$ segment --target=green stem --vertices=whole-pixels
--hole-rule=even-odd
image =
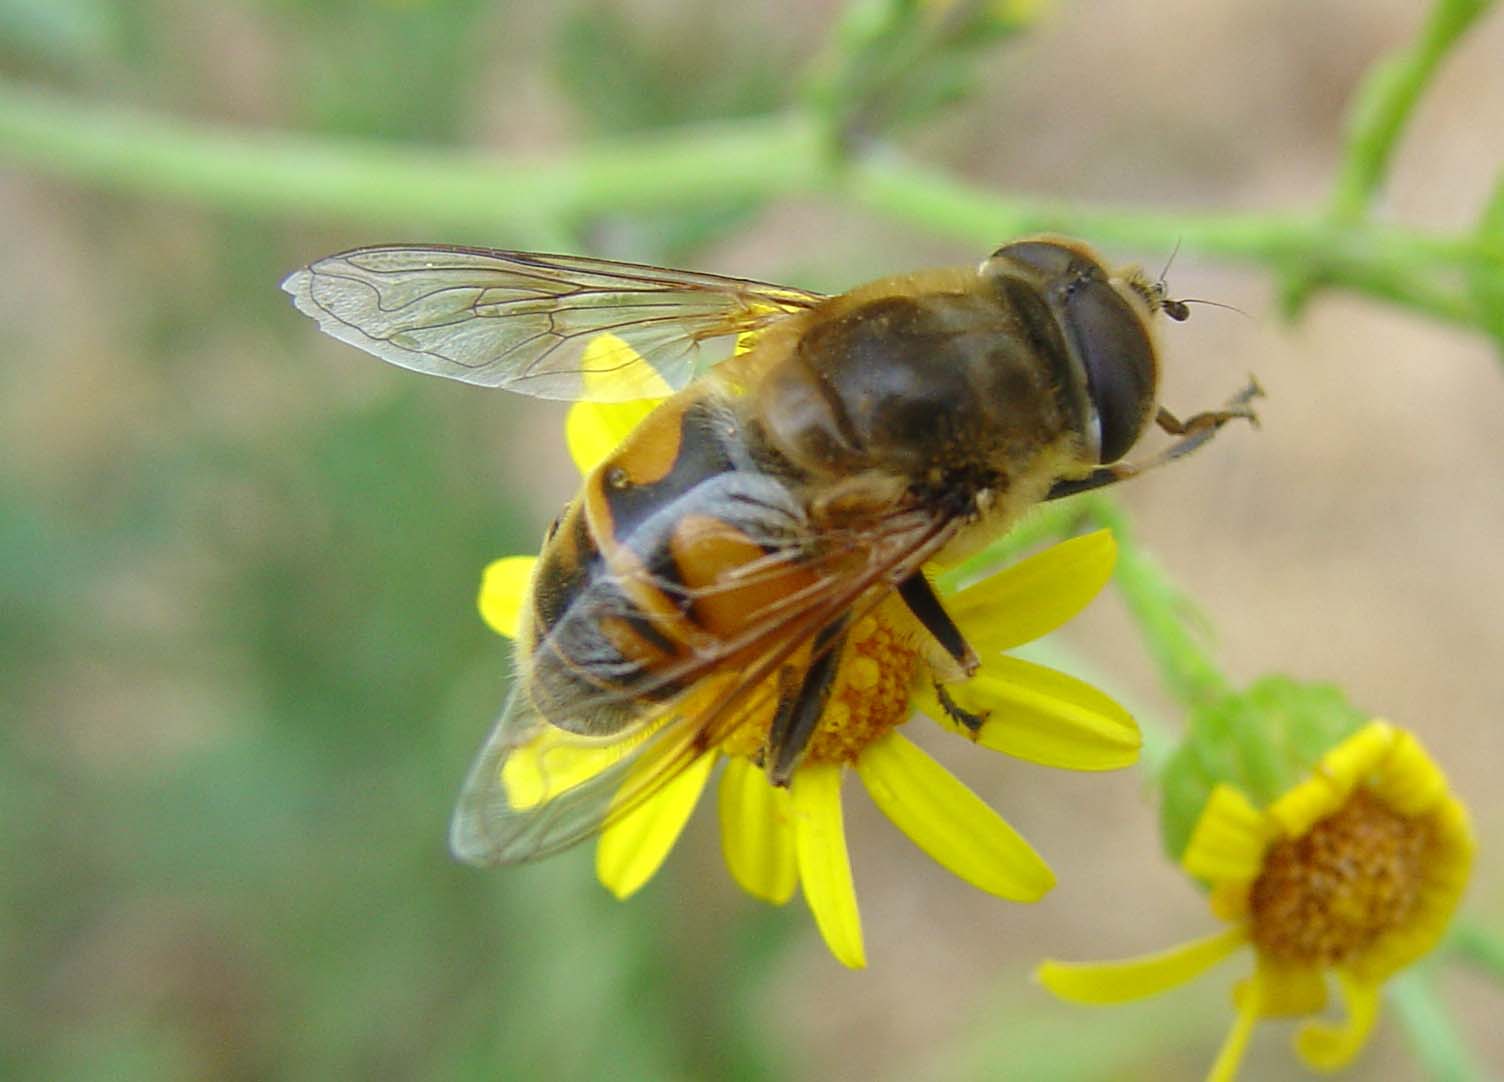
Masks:
[[[1102,244],[1167,252],[1177,247],[1261,265],[1273,270],[1318,274],[1323,279],[1450,322],[1473,326],[1479,320],[1475,305],[1461,284],[1437,281],[1460,269],[1489,262],[1489,253],[1470,236],[1444,237],[1377,223],[1338,223],[1307,214],[1156,214],[1146,211],[1002,197],[889,155],[855,163],[838,177],[846,194],[860,205],[956,238],[995,241],[1036,231],[1074,232]]]
[[[556,226],[605,209],[644,210],[773,195],[814,186],[822,169],[811,129],[787,117],[743,121],[591,146],[547,162],[521,164],[496,156],[455,150],[390,146],[371,141],[258,133],[191,124],[126,108],[77,104],[52,95],[0,82],[0,155],[51,174],[111,188],[186,199],[231,210],[385,223],[413,220],[443,226],[528,232],[540,219]]]
[[[1417,40],[1370,68],[1351,108],[1346,154],[1334,188],[1331,205],[1334,218],[1352,222],[1361,217],[1383,179],[1405,125],[1442,60],[1472,24],[1491,6],[1493,0],[1438,0]]]
[[[1438,1001],[1428,969],[1411,969],[1392,980],[1388,987],[1389,997],[1408,1036],[1413,1050],[1429,1077],[1440,1082],[1470,1082],[1483,1076],[1447,1011]]]
[[[1334,226],[1360,224],[1387,172],[1405,126],[1445,55],[1494,0],[1438,0],[1417,40],[1370,67],[1349,108],[1345,151],[1324,218]],[[1288,315],[1298,314],[1316,286],[1336,281],[1328,267],[1316,265],[1289,268],[1281,277],[1280,305]],[[1486,323],[1489,311],[1475,284],[1482,274],[1498,275],[1498,265],[1480,261],[1472,275],[1470,294],[1464,303],[1445,293],[1431,300],[1472,310],[1474,322]],[[1403,268],[1392,268],[1391,286],[1403,287],[1407,281]],[[1371,283],[1369,292],[1388,297],[1382,282]],[[1426,310],[1424,301],[1410,306]],[[1420,285],[1412,276],[1410,284]]]
[[[1471,276],[1471,286],[1475,303],[1483,328],[1494,337],[1504,360],[1504,178],[1495,184],[1494,190],[1479,219],[1478,239],[1488,250],[1491,259],[1477,266]]]
[[[1480,218],[1478,231],[1482,244],[1486,246],[1488,256],[1504,265],[1504,178],[1497,182]]]
[[[1037,229],[1078,232],[1102,243],[1162,251],[1183,247],[1280,270],[1316,268],[1323,279],[1452,322],[1477,327],[1481,317],[1463,276],[1504,268],[1504,254],[1473,236],[1441,236],[1375,223],[1334,223],[1311,215],[1157,215],[1139,210],[1006,198],[880,153],[836,168],[815,126],[794,115],[749,119],[586,146],[545,161],[526,162],[472,152],[242,131],[191,124],[117,107],[84,104],[0,81],[0,156],[53,175],[106,187],[184,199],[236,211],[377,223],[416,222],[442,227],[509,232],[527,240],[608,212],[665,210],[803,194],[838,199],[983,245]]]
[[[1489,976],[1497,983],[1504,984],[1504,937],[1472,920],[1459,920],[1455,926],[1448,945],[1453,953]]]
[[[1082,508],[1095,520],[1113,529],[1118,545],[1118,559],[1114,580],[1151,653],[1168,688],[1183,705],[1192,709],[1217,700],[1232,691],[1232,686],[1204,643],[1205,632],[1196,626],[1194,607],[1157,562],[1135,542],[1127,516],[1111,500],[1103,496],[1082,497]]]

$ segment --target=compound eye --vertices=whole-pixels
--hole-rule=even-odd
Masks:
[[[1080,282],[1066,298],[1065,328],[1086,369],[1089,393],[1100,427],[1099,462],[1106,464],[1120,459],[1134,445],[1154,404],[1157,362],[1143,322],[1123,297],[1106,281]]]
[[[1079,252],[1060,243],[1038,240],[1017,242],[1000,247],[993,255],[993,259],[1005,258],[1033,270],[1046,279],[1071,278],[1090,275],[1094,271],[1100,273],[1089,260],[1084,260]]]

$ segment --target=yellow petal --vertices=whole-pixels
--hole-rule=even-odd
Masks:
[[[1057,997],[1072,1002],[1087,1004],[1114,1004],[1152,996],[1194,979],[1247,942],[1246,928],[1235,926],[1212,935],[1156,953],[1119,961],[1092,963],[1067,963],[1047,959],[1035,970],[1035,978]]]
[[[1049,668],[1014,658],[1004,657],[987,661],[976,678],[945,688],[965,710],[990,715],[973,737],[981,745],[1023,759],[1053,767],[1090,771],[1116,769],[1136,762],[1142,741],[1135,721],[1119,704],[1090,685]],[[971,730],[947,718],[931,691],[925,688],[915,696],[920,709],[958,732],[971,736]]]
[[[1405,816],[1419,816],[1429,812],[1448,795],[1447,781],[1441,769],[1433,762],[1417,739],[1409,731],[1398,731],[1381,770],[1368,784],[1372,791],[1392,809]]]
[[[1303,836],[1317,822],[1340,809],[1347,799],[1348,792],[1338,788],[1324,776],[1316,774],[1294,786],[1272,802],[1265,810],[1269,820],[1276,825],[1282,835],[1293,838]]]
[[[1231,923],[1246,920],[1250,911],[1250,895],[1251,881],[1225,881],[1214,884],[1208,894],[1208,903],[1211,911],[1218,919]]]
[[[808,764],[797,770],[791,788],[798,870],[804,895],[826,944],[839,961],[852,968],[866,967],[863,939],[845,839],[840,798],[841,766],[837,764]]]
[[[1230,880],[1252,880],[1260,871],[1264,854],[1272,833],[1268,819],[1237,789],[1223,782],[1214,789],[1198,821],[1182,858],[1182,864],[1186,871],[1197,878],[1215,882]]]
[[[1298,1056],[1315,1071],[1333,1071],[1346,1066],[1361,1050],[1366,1043],[1377,1017],[1380,999],[1380,986],[1376,983],[1362,982],[1339,970],[1338,977],[1348,1015],[1345,1023],[1308,1022],[1296,1034],[1294,1045]]]
[[[579,401],[571,408],[566,419],[566,439],[572,457],[581,474],[587,474],[608,457],[652,410],[673,391],[664,380],[649,381],[648,396],[638,400],[619,402]],[[647,366],[641,355],[615,334],[603,333],[593,338],[583,352],[580,363],[586,396],[594,387],[608,384],[611,373],[629,365]]]
[[[787,789],[770,785],[765,772],[743,757],[728,758],[719,788],[719,806],[723,851],[728,867],[737,884],[755,897],[778,905],[788,901],[798,884],[798,872],[795,854],[791,799]]]
[[[1375,719],[1327,752],[1320,761],[1318,771],[1348,791],[1381,763],[1390,752],[1398,733],[1389,723]]]
[[[1256,986],[1261,1017],[1298,1017],[1317,1013],[1324,1009],[1327,1001],[1327,990],[1324,971],[1316,966],[1276,962],[1260,955],[1254,977],[1240,985],[1235,991],[1235,996],[1240,997],[1251,994]]]
[[[959,877],[985,891],[1015,901],[1036,901],[1051,889],[1056,881],[1049,867],[1017,832],[967,787],[897,731],[891,731],[864,749],[857,762],[857,770],[870,796],[884,814],[933,859]]]
[[[537,560],[536,556],[509,556],[494,561],[485,568],[478,598],[478,606],[483,619],[495,632],[515,640],[520,632],[522,614],[526,605],[533,568]]]
[[[583,401],[573,404],[566,417],[565,434],[571,456],[582,475],[586,475],[615,451],[638,424],[658,406],[658,400],[639,400],[635,401],[604,403]]]
[[[1364,780],[1385,759],[1393,744],[1396,731],[1384,721],[1373,721],[1323,755],[1311,776],[1285,793],[1268,806],[1267,813],[1287,837],[1302,837],[1316,822],[1339,809],[1357,784]]]
[[[705,786],[718,754],[710,752],[703,754],[656,793],[603,832],[596,849],[596,877],[617,897],[623,899],[639,890],[660,867],[682,831]]]
[[[630,366],[635,366],[630,383],[634,389],[640,391],[641,400],[659,402],[673,394],[674,390],[634,347],[617,335],[607,332],[595,335],[581,354],[580,365],[583,376],[583,384],[587,397],[618,397],[622,390],[621,369]]]
[[[1250,994],[1240,997],[1236,1018],[1207,1077],[1207,1082],[1231,1082],[1235,1079],[1253,1029],[1261,1014],[1260,987],[1256,980],[1250,987]]]
[[[1061,542],[945,599],[946,609],[983,659],[1033,640],[1071,620],[1103,589],[1110,577],[1116,557],[1116,544],[1110,531],[1103,530]]]
[[[1463,893],[1470,878],[1477,845],[1467,810],[1458,800],[1449,796],[1438,803],[1428,816],[1433,832],[1433,842],[1427,869],[1427,880],[1436,895],[1434,900],[1442,913],[1449,914]]]

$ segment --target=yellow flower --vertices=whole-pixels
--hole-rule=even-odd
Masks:
[[[984,890],[1015,901],[1036,901],[1054,885],[1053,873],[1024,839],[974,793],[897,730],[917,709],[985,747],[1051,766],[1085,770],[1116,769],[1136,761],[1141,735],[1127,711],[1097,690],[1064,674],[1001,654],[1068,621],[1107,583],[1116,554],[1112,534],[1102,531],[1065,542],[950,596],[946,607],[984,662],[973,680],[946,686],[955,706],[984,718],[975,731],[948,718],[921,654],[925,633],[899,599],[889,599],[855,624],[842,651],[830,698],[803,760],[787,788],[774,787],[757,764],[766,733],[745,725],[655,794],[603,830],[597,846],[597,877],[618,897],[630,896],[651,878],[671,850],[718,762],[724,760],[718,799],[724,855],[733,878],[753,896],[781,905],[800,887],[829,948],[847,966],[865,966],[865,952],[843,828],[840,788],[847,767],[853,767],[876,805],[939,864]],[[530,760],[516,755],[502,770],[513,806],[527,806],[596,775],[627,751],[631,743],[585,749],[547,748],[553,771],[542,786]],[[570,451],[583,474],[605,458],[655,404],[579,403],[572,408],[565,426]],[[535,557],[507,557],[487,567],[478,600],[482,616],[500,634],[516,637]],[[574,756],[561,767],[560,751]]]
[[[1296,1033],[1295,1051],[1310,1068],[1332,1071],[1348,1063],[1362,1048],[1375,1021],[1382,982],[1429,951],[1444,933],[1469,877],[1475,845],[1464,807],[1449,791],[1445,777],[1412,734],[1377,719],[1328,751],[1307,778],[1259,811],[1237,788],[1222,783],[1212,792],[1181,860],[1186,872],[1210,884],[1210,909],[1231,926],[1214,935],[1153,955],[1118,962],[1073,964],[1046,960],[1035,975],[1056,996],[1082,1004],[1118,1003],[1152,995],[1187,982],[1246,944],[1252,948],[1256,969],[1235,991],[1237,1018],[1208,1077],[1219,1082],[1234,1078],[1253,1025],[1261,1018],[1311,1016],[1326,1007],[1328,976],[1334,977],[1348,1009],[1345,1023],[1308,1022]]]

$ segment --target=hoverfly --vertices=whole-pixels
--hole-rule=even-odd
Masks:
[[[450,841],[457,856],[480,865],[527,860],[573,844],[632,810],[698,758],[751,725],[765,731],[758,756],[774,785],[787,785],[819,722],[853,619],[896,593],[926,633],[935,671],[969,676],[979,662],[926,580],[924,564],[974,552],[1037,503],[1113,483],[1193,450],[1233,418],[1249,418],[1257,386],[1183,422],[1157,404],[1159,313],[1180,321],[1187,311],[1137,267],[1113,269],[1082,242],[1038,235],[1004,245],[974,268],[933,270],[885,278],[833,297],[763,282],[581,257],[443,246],[370,246],[323,258],[292,274],[282,285],[326,333],[404,368],[544,398],[625,401],[672,392],[585,481],[549,529],[536,565],[516,652],[517,678],[503,714],[471,770],[456,811]],[[1177,438],[1158,456],[1136,465],[1121,460],[1153,423]]]

